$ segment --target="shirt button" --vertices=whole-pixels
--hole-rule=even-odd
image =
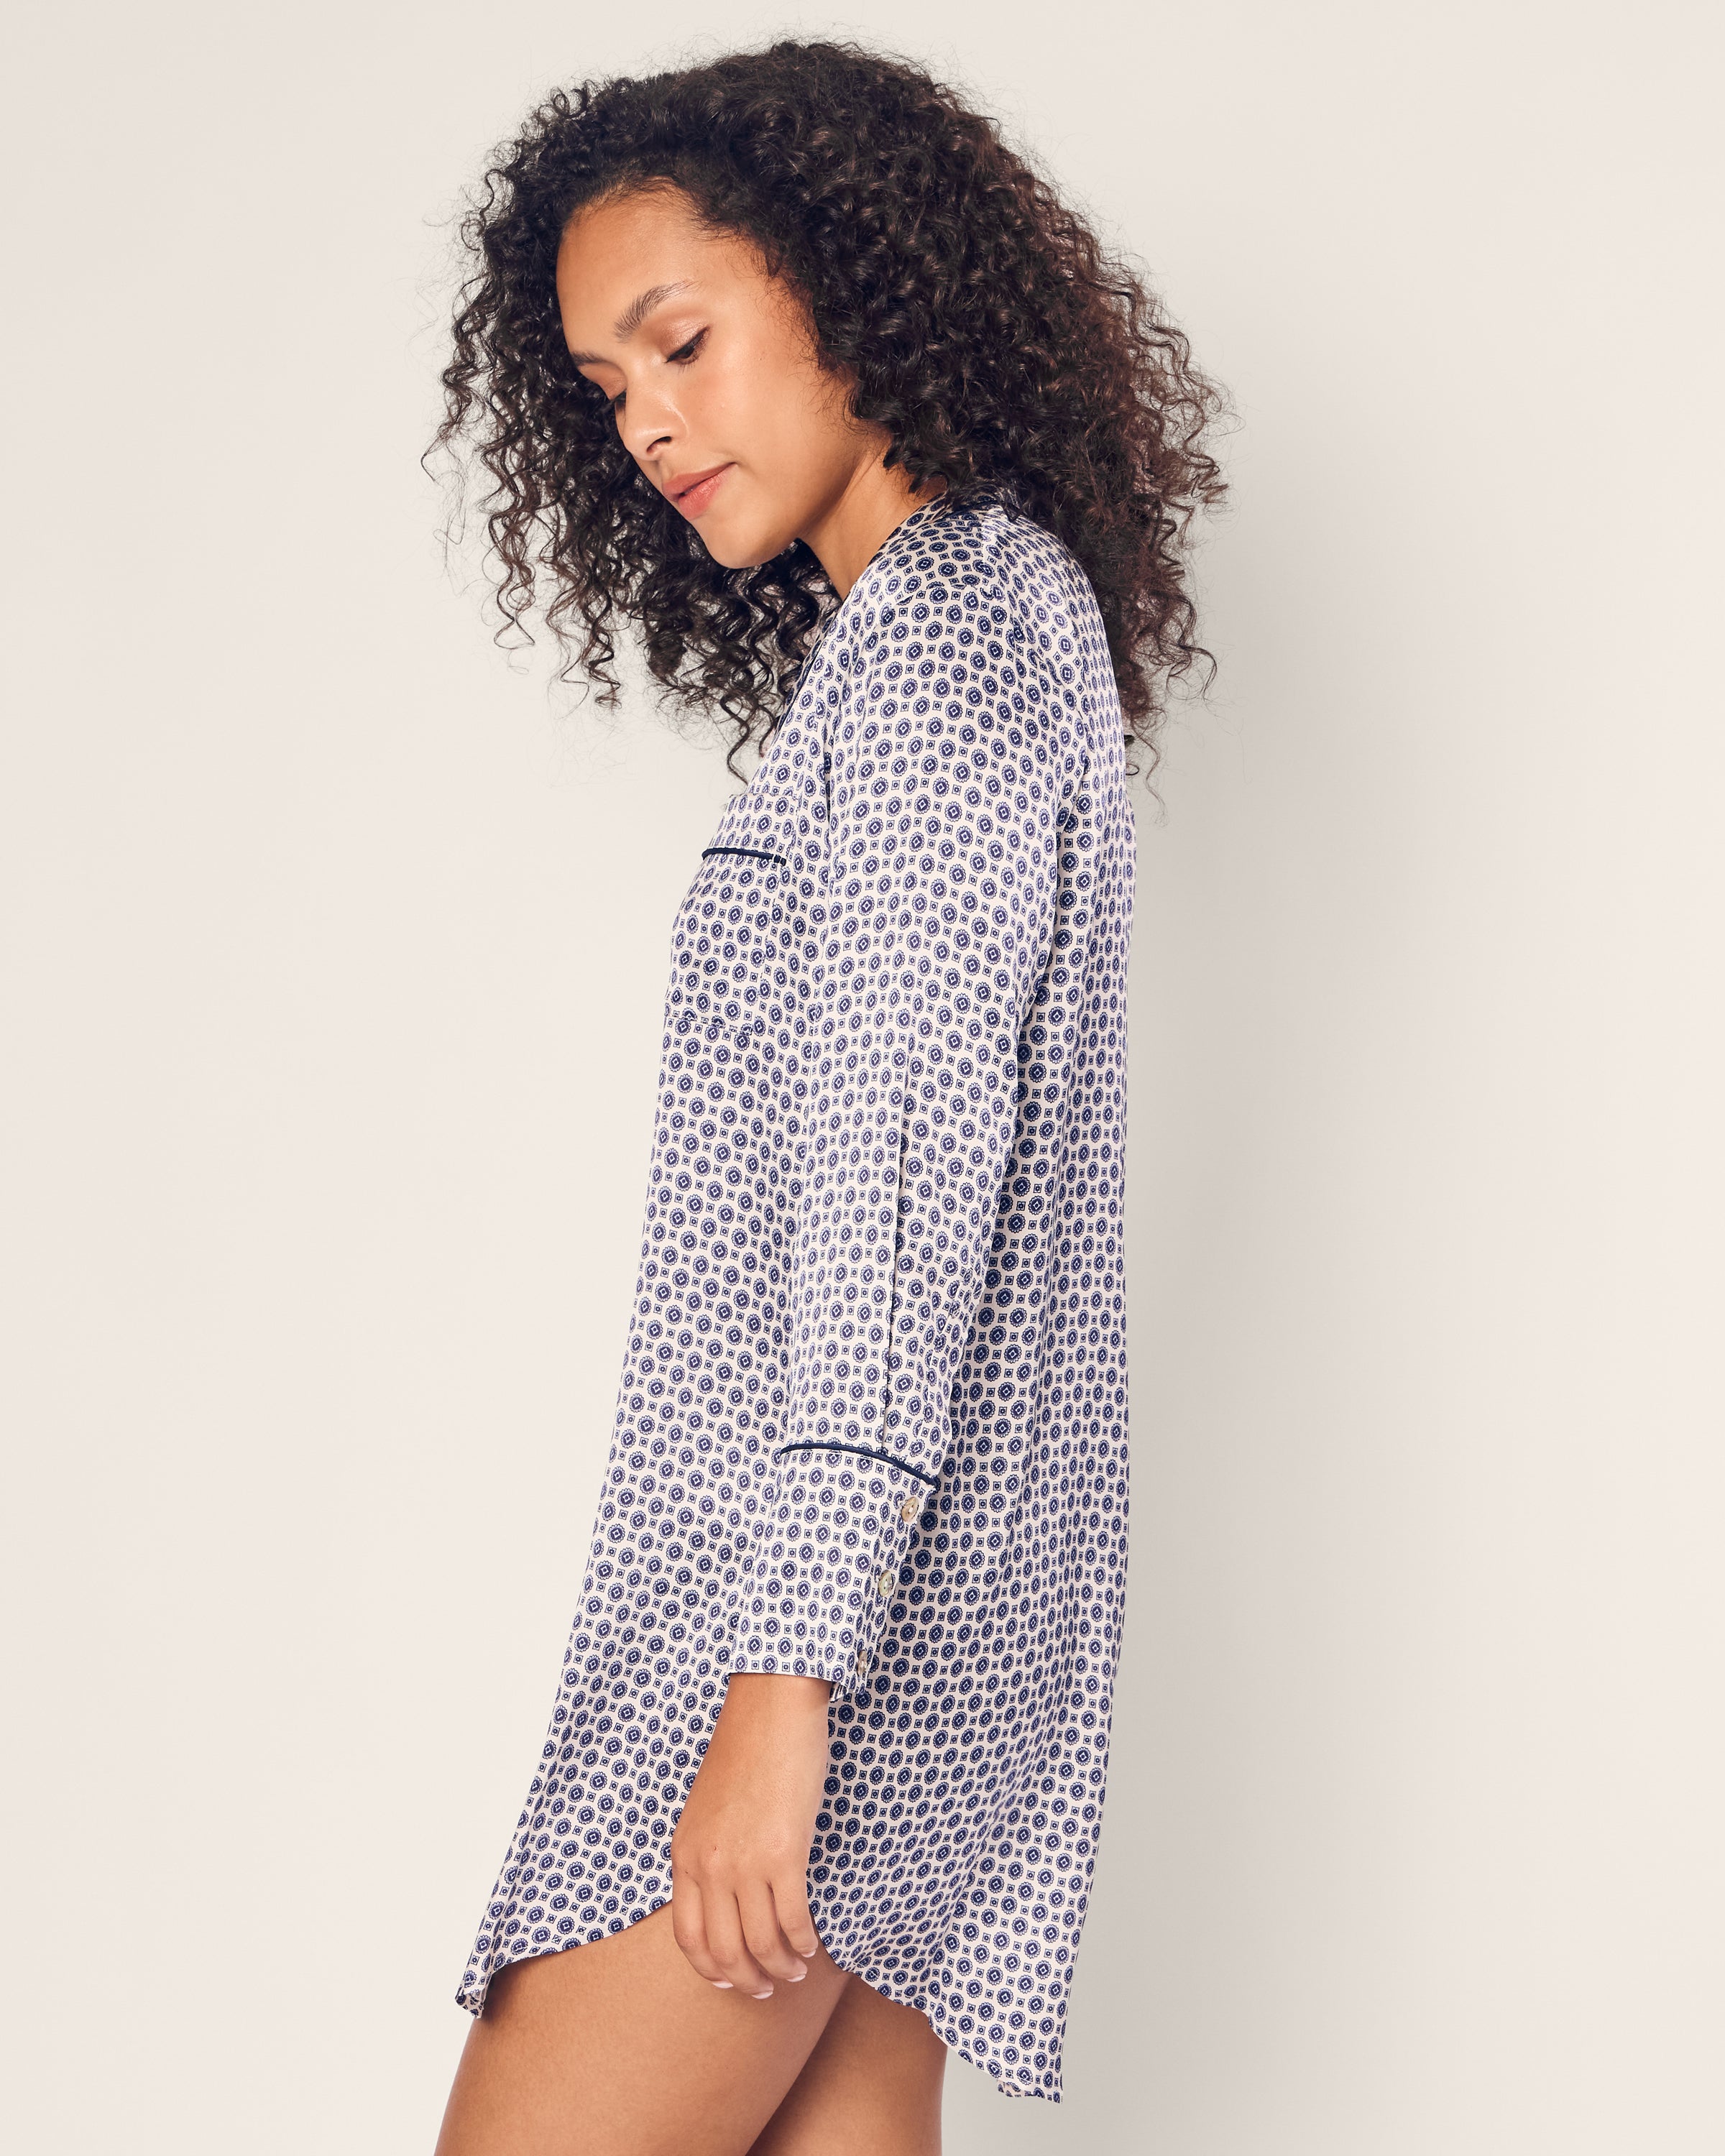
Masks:
[[[914,1496],[908,1496],[903,1502],[900,1508],[901,1518],[907,1522],[915,1521],[921,1509],[921,1501]]]
[[[884,1597],[890,1594],[896,1575],[891,1570],[884,1568],[877,1574],[876,1582],[880,1594]]]

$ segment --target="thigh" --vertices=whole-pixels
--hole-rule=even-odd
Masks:
[[[801,2073],[749,2151],[749,2156],[940,2156],[942,2087],[947,2048],[921,2012],[886,1999],[856,1978],[845,1986]]]
[[[473,2022],[458,2068],[434,2156],[743,2156],[801,2070],[839,1998],[855,1982],[821,1950],[800,1983],[778,1983],[768,1999],[719,1989],[696,1974],[675,1942],[669,1903],[604,1940],[513,1964],[493,1978],[484,2014]]]

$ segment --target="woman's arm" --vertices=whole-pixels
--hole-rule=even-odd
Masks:
[[[1060,823],[1083,763],[1077,715],[1019,632],[1014,604],[1004,590],[972,584],[959,597],[952,627],[882,613],[875,644],[846,667],[829,729],[829,821],[823,883],[809,910],[819,964],[809,1017],[811,1094],[802,1120],[802,1182],[791,1282],[788,1399],[735,1613],[730,1670],[824,1677],[839,1688],[861,1688],[919,1513],[937,1488],[952,1441],[952,1386],[980,1298],[1000,1193],[1009,1170],[1027,1022],[1057,939]],[[894,666],[895,645],[915,638],[925,655],[915,666]]]
[[[860,1686],[886,1620],[914,1522],[937,1483],[951,1444],[952,1383],[981,1296],[1000,1192],[1011,1167],[1021,1038],[1057,939],[1060,815],[1082,769],[1076,718],[1045,665],[1020,647],[1004,591],[971,588],[954,630],[933,640],[947,686],[908,685],[891,667],[896,624],[883,608],[879,644],[846,670],[829,727],[829,821],[824,873],[809,916],[819,952],[790,1323],[793,1332],[783,1440],[757,1523],[735,1620],[726,1701],[672,1842],[675,1933],[694,1967],[710,1979],[764,1996],[819,1948],[807,1902],[807,1866],[827,1770],[830,1690]]]
[[[729,1680],[715,1731],[672,1838],[672,1925],[678,1944],[697,1972],[717,1985],[769,1996],[777,1979],[800,1981],[819,1945],[807,1901],[807,1868],[828,1766],[829,1684],[813,1678],[734,1672]]]

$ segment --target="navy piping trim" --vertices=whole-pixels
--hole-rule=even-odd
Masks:
[[[773,1456],[777,1458],[784,1452],[798,1450],[838,1450],[862,1455],[898,1467],[932,1487],[938,1487],[938,1478],[929,1475],[895,1456],[876,1449],[834,1441],[799,1441],[778,1448]]]
[[[783,857],[775,853],[743,847],[730,846],[714,846],[703,850],[702,859],[716,855],[733,855],[748,858],[773,861],[783,865]]]

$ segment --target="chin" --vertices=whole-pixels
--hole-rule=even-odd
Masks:
[[[755,520],[724,520],[711,513],[696,528],[711,559],[724,567],[733,569],[758,567],[777,557],[795,542],[795,531],[764,528]]]

